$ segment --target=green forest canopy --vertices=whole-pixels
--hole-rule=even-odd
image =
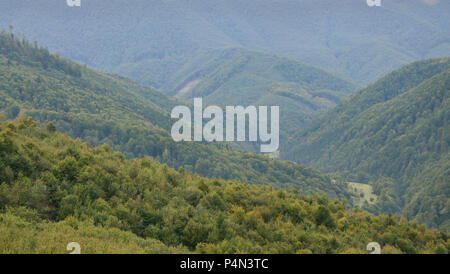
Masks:
[[[447,232],[427,229],[425,226],[389,215],[376,217],[360,210],[347,211],[345,201],[333,201],[323,196],[302,196],[297,191],[275,190],[269,186],[246,185],[241,182],[202,178],[198,175],[181,170],[176,171],[149,158],[127,160],[122,153],[115,152],[108,146],[95,147],[57,132],[52,124],[43,129],[37,127],[33,120],[28,118],[15,122],[1,121],[0,126],[0,253],[65,253],[66,244],[73,241],[80,242],[84,253],[294,253],[366,253],[366,245],[373,240],[381,244],[383,253],[448,253],[450,249],[450,240]]]

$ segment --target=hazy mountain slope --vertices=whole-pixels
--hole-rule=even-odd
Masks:
[[[349,179],[364,182],[375,182],[377,192],[387,194],[386,203],[394,201],[395,207],[389,206],[389,210],[401,210],[406,207],[409,218],[418,214],[431,214],[433,218],[427,217],[427,224],[439,225],[448,224],[449,214],[449,196],[448,190],[450,183],[447,175],[449,146],[450,90],[450,59],[446,58],[428,60],[414,63],[390,74],[374,84],[362,90],[290,139],[289,150],[282,151],[282,157],[312,166],[324,171],[339,172]],[[423,202],[433,200],[443,195],[444,197],[439,204]],[[441,170],[431,175],[430,170],[437,170]],[[414,185],[415,190],[409,189]],[[409,203],[416,203],[415,207]]]
[[[27,119],[14,123],[0,121],[0,253],[67,253],[65,246],[73,240],[81,244],[82,253],[266,253],[367,253],[366,247],[369,242],[376,241],[381,245],[383,253],[448,253],[447,233],[428,229],[421,225],[391,216],[376,217],[361,211],[349,211],[345,209],[345,202],[333,201],[321,196],[307,197],[285,190],[276,191],[269,187],[242,184],[237,182],[203,178],[194,174],[175,171],[148,158],[128,160],[121,154],[113,151],[107,147],[94,148],[87,144],[56,132],[52,126],[42,129],[37,128],[31,120]]]
[[[354,85],[319,69],[285,58],[263,53],[254,52],[243,49],[234,48],[221,51],[214,51],[201,55],[191,63],[185,65],[177,74],[181,78],[172,82],[179,83],[172,87],[166,87],[170,94],[176,94],[180,97],[187,99],[202,97],[204,104],[233,105],[259,105],[280,106],[280,144],[284,145],[290,135],[302,128],[313,119],[335,106],[341,99],[345,98],[355,90]]]
[[[450,34],[448,30],[450,2],[442,1],[434,5],[427,5],[421,0],[384,0],[381,8],[368,7],[365,0],[300,0],[261,0],[255,1],[223,0],[188,0],[184,1],[148,0],[135,0],[130,4],[124,4],[123,0],[97,1],[85,1],[80,8],[69,8],[64,1],[35,0],[31,1],[1,1],[0,6],[0,28],[6,28],[11,24],[31,38],[39,40],[64,56],[104,70],[119,72],[141,82],[159,88],[171,81],[170,77],[204,50],[228,47],[244,47],[251,50],[264,51],[290,57],[319,67],[360,83],[368,83],[395,69],[412,61],[432,57],[450,56]]]
[[[259,90],[262,94],[268,88],[276,84],[288,83],[297,84],[299,89],[305,89],[312,93],[321,91],[330,93],[330,97],[342,98],[350,94],[356,86],[348,82],[326,72],[311,66],[300,63],[288,58],[284,58],[274,55],[250,51],[240,48],[233,48],[220,51],[216,51],[209,54],[205,57],[201,56],[206,62],[203,65],[196,62],[192,65],[188,64],[184,66],[181,75],[185,78],[178,81],[184,83],[188,79],[200,78],[201,82],[188,92],[182,95],[184,98],[203,97],[207,101],[211,101],[221,99],[225,99],[233,104],[239,101],[246,103],[255,102],[262,95],[253,95]],[[240,92],[238,96],[229,96],[229,94],[239,88],[250,92]],[[172,94],[179,89],[180,85],[168,91]],[[259,83],[260,88],[252,88],[254,83]],[[250,83],[244,82],[248,79]],[[231,101],[233,97],[235,101]]]
[[[96,146],[107,144],[129,157],[138,157],[151,156],[164,163],[176,168],[182,166],[188,171],[196,172],[204,176],[238,180],[249,183],[269,185],[286,188],[296,188],[303,194],[317,192],[326,193],[331,197],[342,197],[348,195],[343,184],[332,184],[329,178],[311,169],[285,161],[275,161],[261,155],[230,150],[227,145],[203,144],[188,142],[175,143],[167,130],[172,127],[169,112],[173,105],[185,103],[148,88],[143,87],[117,76],[106,75],[48,53],[46,49],[30,46],[28,42],[13,38],[10,33],[2,33],[0,39],[0,113],[4,113],[9,120],[30,115],[40,124],[44,125],[48,122],[53,122],[59,130],[73,137],[82,139]]]

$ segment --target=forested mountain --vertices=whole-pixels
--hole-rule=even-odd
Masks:
[[[72,7],[64,0],[24,0],[20,1],[0,1],[0,253],[66,253],[67,242],[80,242],[84,253],[364,253],[369,242],[379,242],[383,253],[450,253],[450,56],[450,0],[383,0],[380,7],[372,7],[364,0],[132,0],[81,0],[81,7]],[[175,142],[171,136],[171,110],[180,104],[192,108],[192,98],[203,97],[203,106],[280,106],[280,150],[266,155],[252,152],[259,151],[260,142]],[[26,39],[25,35],[48,46],[43,47]]]
[[[175,85],[162,87],[170,94],[187,99],[202,97],[205,104],[216,104],[224,106],[231,105],[241,105],[245,106],[252,105],[280,106],[280,142],[281,146],[287,141],[287,137],[302,128],[313,119],[323,114],[349,95],[355,90],[355,86],[324,71],[286,58],[282,58],[274,55],[249,51],[241,48],[232,48],[225,50],[217,50],[199,55],[191,62],[183,67],[173,78],[169,83],[176,83]]]
[[[366,246],[369,242],[376,241],[382,246],[382,253],[438,253],[447,254],[450,250],[448,232],[427,229],[422,225],[392,216],[375,217],[362,211],[346,211],[344,201],[332,201],[323,196],[308,197],[300,195],[295,191],[275,190],[271,187],[248,185],[237,182],[203,178],[195,174],[173,170],[148,158],[127,160],[123,154],[114,151],[107,146],[95,147],[56,132],[53,123],[41,130],[30,118],[16,122],[0,121],[0,253],[66,253],[66,245],[73,241],[80,243],[82,253],[307,253],[367,253]]]
[[[416,62],[390,74],[359,92],[291,138],[288,150],[282,151],[282,157],[306,164],[327,172],[338,172],[348,180],[372,184],[377,194],[381,196],[378,206],[372,210],[380,212],[400,212],[409,218],[416,218],[421,222],[435,226],[450,226],[450,164],[449,160],[450,126],[450,58],[444,58]]]
[[[52,121],[57,129],[75,138],[80,138],[95,146],[107,144],[116,150],[121,151],[129,158],[134,157],[152,156],[157,160],[175,168],[183,167],[187,171],[196,172],[203,176],[237,180],[255,184],[271,185],[288,189],[295,188],[303,194],[325,193],[331,197],[349,197],[343,183],[331,183],[330,178],[304,166],[285,161],[274,160],[262,155],[233,151],[227,145],[205,144],[189,142],[175,143],[167,130],[171,127],[169,111],[175,104],[186,104],[154,90],[140,86],[124,78],[100,73],[57,56],[49,54],[48,50],[28,43],[25,39],[16,37],[12,34],[4,32],[0,36],[0,113],[4,113],[8,119],[30,116],[39,124],[44,125]]]
[[[369,7],[365,0],[264,0],[252,1],[230,0],[134,0],[125,5],[124,0],[94,1],[84,1],[80,7],[68,7],[65,1],[34,0],[30,1],[0,1],[0,29],[12,25],[31,39],[39,41],[68,58],[79,61],[100,69],[122,74],[159,89],[171,81],[171,77],[205,50],[238,47],[277,54],[316,66],[362,84],[371,82],[391,71],[413,61],[433,57],[442,57],[450,55],[450,34],[448,30],[450,2],[442,0],[431,3],[424,0],[382,0],[382,7]]]

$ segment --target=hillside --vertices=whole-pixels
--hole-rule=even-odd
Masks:
[[[124,153],[128,158],[150,156],[177,169],[182,166],[186,171],[195,172],[207,177],[237,180],[248,183],[268,185],[286,189],[295,188],[303,194],[324,193],[334,198],[347,196],[347,191],[343,183],[332,184],[330,178],[312,169],[286,161],[273,160],[263,155],[233,151],[227,145],[205,144],[189,142],[174,143],[169,133],[171,122],[169,112],[172,106],[185,103],[167,96],[150,88],[146,88],[121,77],[101,73],[54,55],[49,54],[47,49],[29,44],[26,40],[15,37],[10,33],[1,33],[0,41],[0,113],[4,113],[9,119],[31,116],[38,124],[45,125],[51,121],[57,129],[75,138],[79,138],[95,146],[107,144],[116,150]]]
[[[166,86],[162,87],[170,94],[187,99],[202,97],[205,104],[232,105],[275,105],[280,106],[280,145],[285,144],[288,137],[306,125],[312,120],[323,114],[349,95],[356,89],[354,85],[319,69],[285,58],[269,54],[249,51],[241,48],[233,48],[219,51],[212,51],[198,56],[191,62],[185,65],[173,78],[169,83],[176,82],[174,86]]]
[[[240,1],[236,0],[188,0],[184,1],[160,0],[135,0],[129,5],[124,5],[122,0],[98,1],[85,1],[80,8],[71,8],[63,1],[36,0],[32,1],[1,1],[0,6],[0,30],[12,25],[21,33],[50,47],[52,52],[59,52],[63,56],[102,70],[122,74],[159,89],[170,81],[170,77],[205,50],[238,47],[285,56],[326,70],[361,84],[370,83],[393,70],[413,61],[433,57],[442,57],[450,55],[449,33],[448,29],[450,2],[442,0],[434,5],[428,5],[422,0],[384,0],[381,8],[369,8],[365,0],[277,0]]]
[[[450,58],[445,58],[416,62],[390,74],[359,92],[294,136],[290,141],[289,150],[282,151],[282,157],[315,167],[325,172],[338,172],[348,180],[365,183],[372,182],[377,195],[382,195],[378,209],[372,209],[379,212],[400,212],[411,218],[417,217],[421,221],[434,226],[448,226],[450,218],[450,201],[448,169],[450,163],[448,159],[449,155],[450,81]]]
[[[346,211],[344,202],[328,200],[325,196],[304,197],[295,191],[275,190],[271,187],[250,185],[218,179],[207,179],[191,173],[176,171],[149,158],[126,160],[123,154],[114,151],[107,146],[94,147],[57,132],[51,123],[44,129],[37,128],[32,120],[26,119],[16,122],[0,121],[0,253],[67,253],[65,246],[72,241],[80,242],[82,253],[307,253],[366,253],[366,245],[373,240],[381,244],[383,253],[438,253],[449,254],[448,233],[427,229],[421,225],[391,216],[376,217],[361,211]]]

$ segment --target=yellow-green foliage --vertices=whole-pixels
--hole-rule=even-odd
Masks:
[[[41,254],[66,254],[72,252],[65,249],[68,243],[75,242],[79,243],[81,247],[81,253],[86,254],[119,254],[123,253],[142,254],[188,252],[188,250],[181,248],[177,249],[168,247],[159,241],[151,238],[145,239],[138,237],[130,232],[122,231],[116,228],[107,228],[96,226],[90,221],[80,221],[73,217],[69,217],[65,220],[57,223],[50,223],[46,222],[32,223],[25,220],[10,213],[0,214],[0,254],[30,254],[34,253]]]
[[[196,174],[173,170],[149,158],[126,160],[122,154],[115,152],[107,146],[95,147],[56,132],[51,125],[44,129],[37,128],[31,119],[25,119],[18,122],[3,122],[0,126],[0,211],[0,253],[67,253],[65,247],[70,242],[80,242],[83,253],[171,253],[176,252],[215,253],[367,253],[366,246],[369,242],[377,241],[385,253],[449,253],[448,233],[427,229],[423,226],[392,216],[375,217],[363,211],[348,211],[345,207],[345,201],[333,201],[323,196],[306,197],[298,194],[296,190],[275,190],[271,187],[244,184],[239,182],[203,178]]]

